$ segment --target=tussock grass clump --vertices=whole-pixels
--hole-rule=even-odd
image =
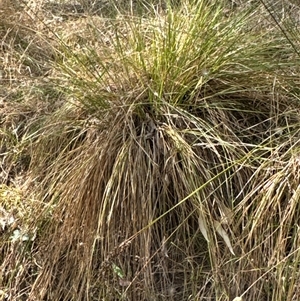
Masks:
[[[126,13],[116,6],[116,17],[109,19],[95,15],[85,18],[63,20],[56,32],[55,51],[51,80],[60,101],[54,101],[41,117],[26,122],[26,152],[30,146],[30,161],[26,168],[26,188],[39,202],[34,207],[35,222],[30,214],[26,220],[37,233],[30,241],[32,261],[26,261],[34,272],[20,275],[17,281],[9,282],[13,275],[7,271],[2,281],[5,294],[12,288],[10,297],[13,301],[21,295],[28,300],[229,300],[238,296],[251,300],[296,300],[299,287],[298,263],[299,257],[298,225],[299,202],[298,155],[299,111],[296,73],[298,68],[292,45],[285,43],[281,31],[266,23],[252,10],[229,14],[221,6],[209,1],[186,2],[158,10],[156,4],[147,7],[142,14]],[[25,258],[18,250],[7,251],[13,240],[6,229],[7,243],[1,246],[4,254],[18,254],[18,263]],[[3,269],[16,269],[12,263],[7,262]]]

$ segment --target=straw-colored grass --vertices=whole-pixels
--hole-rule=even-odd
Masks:
[[[299,132],[299,56],[295,48],[299,40],[296,31],[290,29],[295,16],[267,3],[231,5],[217,1],[125,2],[112,1],[102,5],[81,0],[76,5],[67,1],[50,2],[36,1],[13,7],[3,0],[0,9],[4,16],[0,21],[2,84],[1,98],[0,233],[1,239],[0,300],[13,300],[233,300],[296,301],[300,292],[299,257]]]

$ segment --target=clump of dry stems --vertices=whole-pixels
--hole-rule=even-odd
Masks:
[[[4,89],[1,93],[0,235],[1,239],[0,300],[232,300],[236,297],[246,300],[296,300],[299,293],[299,161],[299,58],[276,22],[271,24],[272,16],[265,5],[238,7],[238,13],[226,3],[220,4],[210,1],[184,1],[180,4],[165,2],[119,4],[111,2],[109,12],[99,4],[73,3],[65,1],[55,3],[29,2],[13,7],[2,1],[0,10],[7,15],[0,21],[2,82]]]

